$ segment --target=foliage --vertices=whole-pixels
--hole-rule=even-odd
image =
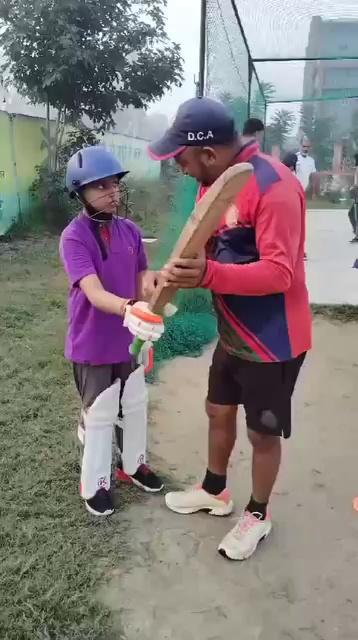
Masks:
[[[259,87],[255,90],[251,103],[250,112],[250,116],[258,118],[264,121],[265,117],[265,102],[270,102],[274,98],[275,92],[275,88],[273,84],[269,82],[261,82]]]
[[[243,126],[248,116],[248,105],[246,100],[242,97],[234,97],[230,92],[224,92],[219,96],[222,103],[226,105],[231,113],[236,125],[239,131]]]
[[[289,111],[283,109],[276,111],[271,121],[266,130],[266,136],[267,146],[269,150],[274,146],[278,146],[281,150],[284,149],[287,139],[290,135],[295,124],[295,115]]]
[[[149,234],[155,237],[159,236],[164,227],[168,222],[169,215],[173,205],[173,199],[176,187],[176,177],[169,180],[151,181],[142,179],[140,180],[129,177],[126,182],[128,189],[128,204],[127,211],[123,211],[123,215],[127,215],[131,219],[140,227],[145,234]]]
[[[274,97],[275,91],[274,85],[269,82],[263,82],[253,93],[253,95],[250,106],[250,116],[264,120],[265,114],[265,101],[270,101]],[[223,92],[219,97],[222,102],[228,107],[232,114],[239,130],[242,129],[245,122],[248,117],[249,112],[247,99],[241,96],[236,97],[229,92]]]
[[[61,145],[65,124],[87,116],[98,129],[104,129],[113,124],[113,114],[119,108],[131,105],[137,108],[145,108],[154,100],[160,98],[173,84],[179,86],[182,80],[182,62],[179,46],[169,40],[165,30],[164,8],[167,0],[101,0],[62,0],[58,3],[51,0],[29,0],[23,3],[12,0],[0,0],[0,43],[4,56],[4,62],[0,68],[7,83],[11,83],[34,103],[47,103],[47,140],[49,151],[49,169],[56,170],[56,148]],[[50,107],[57,110],[57,120],[54,133],[50,129]]]
[[[62,229],[66,224],[75,210],[78,209],[78,203],[71,201],[64,189],[66,167],[68,160],[73,154],[77,150],[86,146],[92,146],[99,142],[98,136],[92,130],[87,128],[82,125],[78,125],[67,133],[64,141],[57,151],[57,168],[49,170],[47,163],[42,164],[36,168],[37,172],[37,177],[30,190],[31,195],[36,199],[40,206],[42,214],[42,221],[49,229]]]
[[[127,106],[131,104],[138,108],[146,107],[151,101],[162,96],[172,84],[181,84],[182,66],[179,47],[169,40],[165,32],[163,8],[165,0],[102,0],[101,4],[94,0],[63,0],[56,2],[49,0],[30,0],[20,3],[9,0],[0,0],[0,18],[3,24],[0,43],[4,50],[5,58],[4,68],[20,92],[27,95],[35,103],[49,103],[54,109],[64,109],[71,118],[78,118],[86,115],[96,124],[113,124],[112,115],[118,105]]]

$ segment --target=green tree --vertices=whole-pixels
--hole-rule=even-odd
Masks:
[[[250,115],[259,119],[264,120],[265,116],[265,103],[272,101],[275,95],[275,88],[273,84],[269,82],[261,82],[259,87],[256,88],[253,94],[253,98],[251,102]],[[254,78],[254,84],[255,82],[255,76]]]
[[[55,169],[58,160],[56,151],[61,145],[65,123],[78,121],[86,115],[98,129],[105,129],[113,124],[113,114],[119,108],[131,105],[138,108],[145,108],[173,85],[180,86],[182,79],[182,62],[179,45],[170,41],[165,30],[164,8],[167,0],[57,0],[0,0],[0,43],[4,56],[4,62],[1,69],[5,81],[14,85],[21,94],[28,96],[33,103],[43,103],[47,105],[47,142],[49,154],[49,169]],[[51,125],[51,107],[57,111],[57,122],[53,132]]]
[[[239,130],[241,130],[248,116],[248,105],[246,100],[242,97],[234,97],[230,92],[223,92],[219,97],[221,101],[228,107],[232,115]]]
[[[269,149],[277,145],[282,150],[284,149],[287,139],[291,133],[296,121],[294,114],[289,111],[284,109],[280,110],[277,110],[273,116],[270,123],[267,127],[266,134],[267,148]]]

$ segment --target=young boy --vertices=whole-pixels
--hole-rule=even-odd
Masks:
[[[113,427],[119,421],[123,434],[121,440],[122,466],[118,473],[121,477],[150,492],[160,491],[163,487],[162,481],[146,464],[147,398],[143,365],[138,365],[130,354],[130,346],[134,336],[149,343],[158,340],[164,330],[162,319],[149,311],[148,304],[142,301],[151,294],[155,286],[155,275],[147,270],[147,262],[139,230],[131,221],[117,217],[120,203],[120,182],[127,173],[115,157],[102,146],[83,148],[71,158],[67,166],[66,184],[69,195],[82,203],[83,210],[64,230],[60,243],[60,256],[69,281],[68,322],[65,355],[73,364],[74,379],[82,401],[82,410],[79,436],[84,446],[81,477],[81,495],[89,512],[97,516],[111,515],[114,511],[110,489]]]

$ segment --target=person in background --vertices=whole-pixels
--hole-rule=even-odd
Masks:
[[[311,143],[309,139],[305,136],[304,136],[301,143],[300,149],[297,153],[297,158],[296,173],[297,177],[306,193],[310,185],[313,174],[316,173],[316,167],[314,158],[310,155],[311,147]]]
[[[297,154],[290,152],[285,155],[282,161],[282,163],[290,169],[292,173],[296,174],[297,163],[298,161]]]
[[[243,136],[248,137],[246,138],[251,138],[257,142],[261,147],[263,143],[264,131],[264,123],[260,119],[256,118],[249,118],[245,123],[243,129]]]

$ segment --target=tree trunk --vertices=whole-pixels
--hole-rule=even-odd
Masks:
[[[57,170],[58,160],[59,141],[61,124],[62,110],[60,109],[59,108],[56,122],[56,126],[54,138],[53,160],[53,168],[55,172]]]
[[[63,143],[63,139],[65,131],[66,121],[66,110],[64,107],[61,113],[61,119],[59,131],[59,134],[57,142],[57,150],[56,159],[57,157],[56,165],[56,169],[58,168],[57,165],[59,159],[58,155],[60,150]]]
[[[47,133],[48,155],[48,172],[50,175],[52,166],[51,157],[51,132],[50,111],[50,103],[48,98],[47,97],[46,110],[46,115]]]

